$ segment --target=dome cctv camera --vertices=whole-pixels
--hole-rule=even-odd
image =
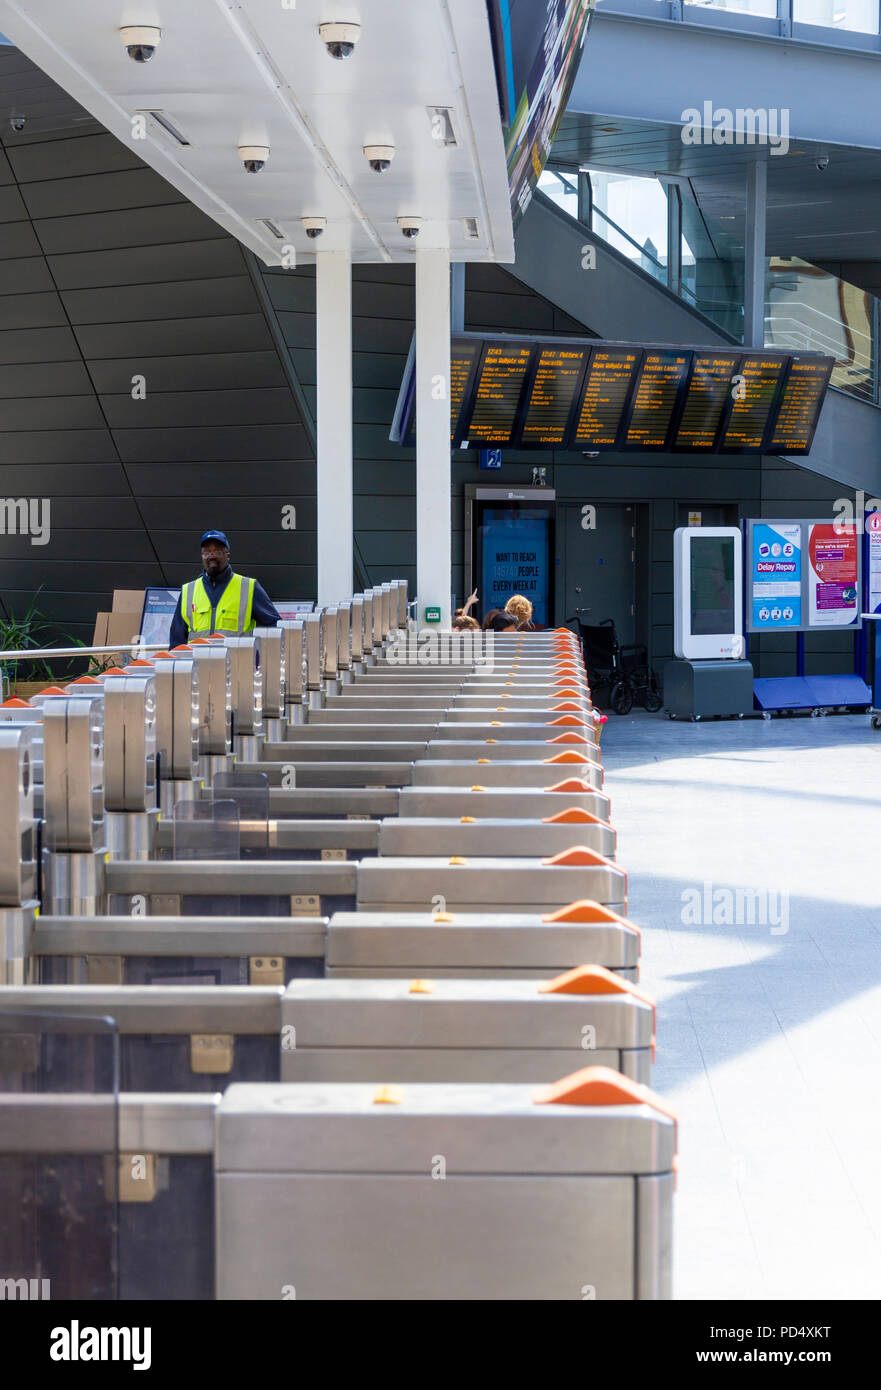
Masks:
[[[119,29],[120,36],[130,58],[136,63],[143,64],[151,60],[160,41],[162,32],[159,27],[149,26],[126,26]]]
[[[319,35],[329,55],[336,59],[342,59],[351,55],[360,35],[360,25],[356,23],[328,22],[319,25]]]
[[[412,239],[418,235],[422,224],[422,217],[414,216],[402,216],[397,218],[397,222],[402,234],[405,238]]]
[[[395,154],[395,147],[390,145],[364,145],[363,152],[368,161],[371,168],[374,172],[381,173],[388,169]]]
[[[829,163],[829,156],[821,156],[816,161],[816,169],[821,172],[825,171]]]
[[[13,131],[19,133],[24,130],[26,123],[26,116],[18,114],[10,117],[10,124]]]
[[[321,236],[326,226],[327,220],[325,217],[317,216],[305,216],[300,220],[306,232],[307,237],[311,239],[315,239]]]
[[[255,173],[261,171],[270,153],[268,146],[245,146],[238,146],[238,153],[246,171],[250,173]]]

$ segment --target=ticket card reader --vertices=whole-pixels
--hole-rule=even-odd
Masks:
[[[305,628],[303,620],[283,620],[279,626],[285,631],[284,712],[287,725],[303,723],[307,686],[307,674]]]
[[[151,853],[158,812],[156,802],[156,677],[128,677],[123,675],[108,677],[104,683],[104,793],[106,840],[109,854],[125,859],[147,859]]]
[[[35,734],[34,725],[14,725],[3,723],[0,727],[0,861],[0,984],[23,984],[27,976],[27,961],[36,908],[36,833],[32,747]]]
[[[104,734],[103,700],[63,696],[45,702],[43,709],[44,756],[44,908],[55,914],[100,913],[103,896],[103,876],[105,855],[103,738]]]

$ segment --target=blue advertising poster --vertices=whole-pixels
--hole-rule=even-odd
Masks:
[[[779,523],[774,525],[756,521],[752,528],[752,553],[750,557],[752,602],[752,626],[756,631],[802,627],[801,581],[802,577],[801,527],[799,523]]]
[[[534,608],[533,621],[540,627],[547,627],[549,576],[547,518],[515,516],[493,509],[485,512],[482,529],[482,574],[480,594],[481,609],[484,615],[496,608],[502,609],[513,594],[522,594],[532,602]]]

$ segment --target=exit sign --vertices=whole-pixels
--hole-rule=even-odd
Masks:
[[[426,622],[434,622],[439,623],[441,620],[441,611],[440,607],[434,606],[427,606],[424,610],[424,617]]]

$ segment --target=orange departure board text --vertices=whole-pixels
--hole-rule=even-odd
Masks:
[[[739,358],[734,354],[696,354],[692,374],[675,440],[675,449],[711,450],[714,445],[722,414],[732,390],[731,380]]]
[[[563,442],[570,413],[588,349],[545,346],[541,349],[520,438],[525,443],[558,446]]]
[[[581,405],[572,447],[594,449],[614,447],[628,394],[639,357],[638,350],[594,349],[587,372]]]
[[[521,393],[532,353],[531,344],[523,345],[491,342],[487,347],[477,378],[474,405],[468,430],[469,443],[506,444],[511,437]]]
[[[451,425],[451,440],[455,438],[456,430],[465,390],[473,363],[479,350],[479,343],[475,341],[454,343],[451,348],[450,377]]]
[[[634,446],[664,448],[681,386],[690,367],[690,354],[682,352],[647,351],[639,374],[625,441],[628,447]]]
[[[831,371],[830,359],[821,357],[794,357],[782,394],[769,447],[772,451],[791,452],[802,452],[808,449],[813,436],[823,398]]]
[[[732,390],[733,401],[722,441],[722,447],[727,450],[755,451],[761,448],[786,358],[779,356],[751,355],[743,358],[736,375],[743,381],[735,380]]]

